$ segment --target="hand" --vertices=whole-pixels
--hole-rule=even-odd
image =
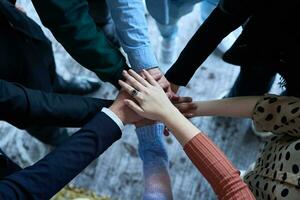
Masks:
[[[124,91],[120,91],[116,99],[109,109],[117,115],[124,124],[134,123],[138,123],[139,121],[143,120],[143,118],[130,109],[124,102],[125,99],[132,99],[130,95],[128,95],[128,93]]]
[[[170,98],[177,95],[176,94],[178,90],[179,86],[174,84],[170,83],[162,73],[158,67],[157,68],[153,68],[149,70],[148,71],[148,72],[159,84],[167,94],[169,98]],[[145,78],[142,72],[142,77]]]
[[[138,104],[133,101],[129,99],[126,99],[125,102],[129,107],[141,116],[148,119],[162,121],[167,116],[171,114],[176,108],[172,104],[162,88],[147,71],[143,70],[143,75],[145,76],[146,80],[132,70],[129,70],[129,73],[125,71],[123,72],[126,82],[119,80],[120,85],[127,93],[132,95],[136,100]]]
[[[193,102],[192,103],[192,98],[188,97],[173,97],[171,100],[172,102],[175,106],[185,117],[190,118],[195,117],[197,114],[197,104]]]

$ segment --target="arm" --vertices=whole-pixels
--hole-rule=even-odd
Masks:
[[[150,42],[147,22],[145,16],[145,9],[142,0],[108,0],[106,1],[112,16],[120,43],[127,55],[132,68],[139,73],[142,69],[146,69],[159,83],[168,93],[173,94],[169,83],[158,67],[158,63],[156,59]]]
[[[116,30],[120,43],[127,55],[132,68],[139,73],[143,69],[148,69],[159,66],[158,64],[153,51],[151,45],[148,32],[148,27],[147,22],[145,16],[145,10],[144,5],[142,0],[106,0],[112,16],[112,18],[115,24]]]
[[[300,131],[296,130],[298,129],[297,124],[299,124],[300,108],[300,102],[299,98],[273,95],[268,94],[263,96],[258,96],[238,97],[218,100],[204,101],[185,103],[179,103],[175,106],[187,117],[204,116],[216,116],[237,117],[241,117],[252,118],[255,126],[257,130],[264,132],[271,132],[275,134],[283,134],[283,133],[291,135],[291,136],[300,137]]]
[[[26,88],[18,84],[15,84],[0,80],[0,119],[8,122],[20,128],[25,128],[30,125],[51,125],[73,127],[78,127],[83,125],[97,113],[103,106],[107,106],[111,104],[111,101],[107,100],[102,100],[93,98],[58,94],[52,94]]]
[[[171,83],[182,86],[185,86],[189,81],[195,72],[198,68],[206,59],[213,51],[222,40],[231,32],[243,24],[247,18],[250,14],[249,12],[245,11],[243,15],[239,12],[237,13],[231,9],[225,11],[224,8],[219,5],[210,15],[200,27],[184,49],[175,63],[166,73],[166,77]]]
[[[244,97],[238,97],[222,99],[218,100],[200,101],[191,102],[183,103],[177,103],[176,106],[186,117],[205,116],[215,116],[238,117],[242,117],[251,118],[252,116],[253,110],[256,104],[260,97],[261,96],[248,96]]]
[[[50,153],[45,157],[33,165],[22,170],[16,171],[5,177],[0,179],[0,199],[3,200],[19,199],[24,200],[32,200],[49,199],[83,170],[95,159],[100,155],[116,141],[121,137],[121,129],[123,128],[123,124],[133,123],[141,119],[141,118],[128,108],[127,108],[123,102],[124,98],[129,98],[126,93],[122,92],[118,95],[116,100],[109,109],[104,109],[93,117],[82,129],[70,137],[70,139]]]
[[[125,100],[127,105],[140,115],[148,119],[157,120],[164,122],[184,148],[185,151],[189,157],[198,169],[209,182],[220,199],[255,199],[247,186],[239,176],[239,172],[219,149],[214,145],[212,141],[190,122],[175,108],[157,82],[144,70],[144,74],[147,79],[147,81],[130,69],[129,74],[124,71],[124,76],[127,82],[119,81],[122,88],[130,94],[134,90],[140,91],[134,96],[138,104],[130,100]]]
[[[33,3],[44,25],[49,28],[55,37],[64,47],[70,54],[76,60],[85,67],[95,72],[102,80],[111,82],[116,85],[123,69],[128,67],[125,63],[125,59],[118,50],[113,47],[106,39],[102,31],[97,29],[96,25],[89,14],[88,4],[86,0],[32,0]]]
[[[5,200],[16,199],[27,200],[32,200],[49,199],[85,168],[96,158],[102,153],[113,143],[121,137],[121,132],[118,126],[104,113],[100,112],[79,131],[72,136],[65,144],[57,148],[41,160],[32,166],[26,168],[1,179],[0,184],[0,199]]]

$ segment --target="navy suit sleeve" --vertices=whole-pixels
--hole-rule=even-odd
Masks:
[[[18,199],[23,200],[42,200],[49,199],[61,189],[83,170],[96,158],[121,137],[121,131],[115,122],[102,112],[100,112],[80,130],[76,133],[63,145],[62,145],[50,153],[45,157],[33,165],[6,177],[0,181],[0,200],[6,200]]]
[[[84,97],[71,95],[67,95],[48,93],[36,90],[28,89],[20,85],[0,80],[0,119],[8,122],[19,128],[25,128],[31,125],[49,125],[69,127],[80,127],[86,123],[90,119],[103,107],[109,106],[113,101],[108,100],[102,100],[94,98]]]

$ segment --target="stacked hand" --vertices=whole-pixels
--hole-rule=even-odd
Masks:
[[[190,108],[191,103],[192,99],[189,97],[180,97],[175,94],[178,88],[176,85],[170,84],[158,68],[154,68],[147,71],[143,70],[140,75],[132,70],[122,72],[127,82],[121,81],[119,82],[123,89],[120,92],[115,102],[110,108],[114,113],[118,115],[125,124],[129,123],[133,123],[137,126],[143,126],[155,123],[156,120],[162,121],[163,117],[169,114],[176,109],[172,104],[172,103],[180,109]],[[176,88],[174,93],[172,88]]]
[[[176,108],[172,104],[162,88],[147,71],[143,71],[143,75],[147,78],[145,79],[132,70],[129,70],[129,73],[124,70],[123,75],[127,82],[120,80],[119,83],[122,88],[129,94],[133,96],[137,102],[137,103],[132,100],[128,99],[125,100],[126,105],[127,105],[133,110],[141,116],[148,119],[155,120],[161,120],[173,110]]]
[[[144,118],[140,116],[133,111],[126,105],[125,104],[124,100],[127,99],[131,99],[132,97],[124,91],[120,91],[120,92],[117,97],[113,104],[110,106],[110,110],[114,112],[120,119],[124,124],[134,124],[144,120]]]
[[[163,89],[164,90],[171,101],[177,108],[182,114],[188,118],[194,117],[196,112],[197,106],[196,104],[192,102],[192,98],[190,97],[181,97],[177,95],[176,94],[179,88],[179,86],[169,82],[159,69],[160,68],[154,68],[147,71],[158,83]],[[142,72],[140,75],[144,78],[145,78],[145,76]]]
[[[190,118],[197,116],[197,108],[198,108],[197,104],[192,101],[192,98],[188,97],[173,97],[171,100],[172,102],[175,106],[185,117]]]
[[[166,78],[162,73],[159,68],[154,68],[147,71],[158,83],[163,89],[165,91],[169,98],[175,97],[179,97],[176,94],[176,93],[178,90],[179,86],[169,82]],[[144,78],[146,77],[144,76],[142,72],[140,75]]]

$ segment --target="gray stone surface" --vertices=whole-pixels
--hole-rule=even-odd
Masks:
[[[137,140],[133,126],[128,126],[125,129],[122,139],[114,144],[111,148],[96,160],[83,172],[73,180],[71,184],[93,190],[102,195],[109,196],[113,199],[126,199],[130,200],[141,199],[143,190],[142,171],[142,163],[137,154]],[[222,118],[202,117],[192,120],[200,129],[207,133],[212,140],[221,148],[237,168],[245,170],[254,160],[262,143],[249,130],[249,120]],[[165,139],[170,159],[170,172],[175,200],[212,199],[216,199],[212,190],[205,180],[191,163],[174,137],[170,136]],[[209,58],[197,72],[192,80],[187,87],[180,90],[180,94],[191,96],[196,100],[211,99],[217,98],[231,87],[238,73],[238,67],[225,64],[217,55],[211,55]],[[9,156],[22,166],[25,167],[32,164],[49,152],[49,148],[38,141],[32,138],[24,131],[19,130],[5,123],[1,122],[0,127],[1,136],[0,145]],[[53,47],[55,54],[58,72],[67,78],[77,74],[96,75],[81,67],[74,61],[54,39],[48,31],[44,29],[53,42]],[[199,25],[198,20],[198,6],[195,11],[182,19],[179,23],[180,27],[179,36],[179,51],[181,50]],[[111,85],[107,83],[103,83],[101,89],[96,93],[92,95],[100,98],[115,98],[116,92]],[[157,50],[159,45],[159,35],[156,27],[152,19],[148,16],[151,39],[155,50]],[[31,17],[39,21],[32,7],[31,3],[27,0],[22,0],[20,3]]]

